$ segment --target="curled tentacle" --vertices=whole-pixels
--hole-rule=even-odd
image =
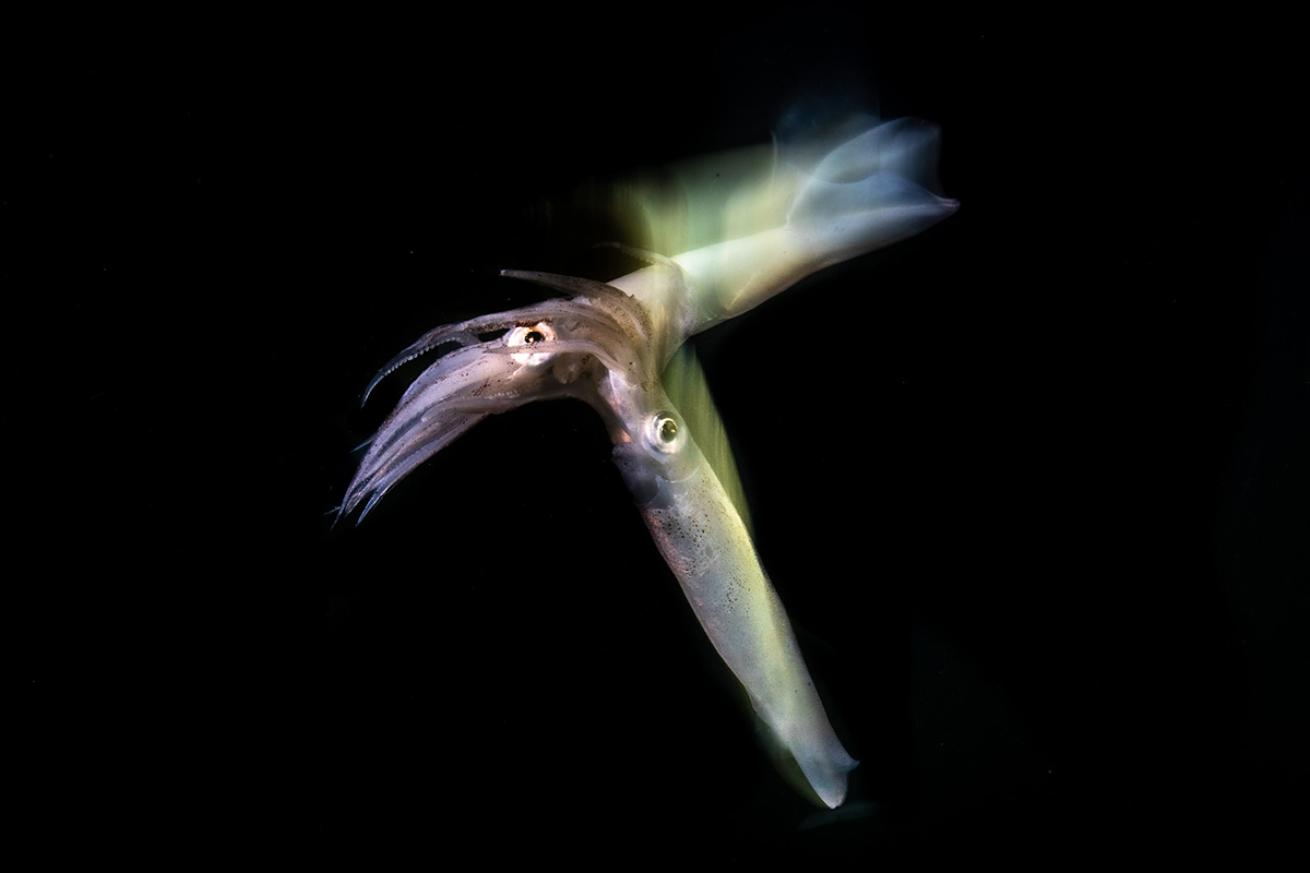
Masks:
[[[433,427],[423,432],[420,439],[414,441],[412,449],[398,454],[392,462],[378,469],[367,481],[352,492],[351,496],[343,506],[342,512],[348,514],[367,496],[367,501],[361,511],[356,523],[362,522],[377,504],[401,479],[484,418],[485,414],[460,416],[439,427]]]
[[[537,321],[547,318],[559,310],[557,303],[543,302],[515,310],[476,317],[456,324],[439,326],[425,334],[386,363],[370,381],[363,395],[362,405],[366,402],[372,391],[381,381],[407,363],[449,342],[460,342],[462,346],[469,344],[465,338],[477,343],[476,334],[508,329],[520,323]]]
[[[367,499],[372,504],[402,477],[387,475],[401,468],[406,473],[474,425],[487,413],[460,411],[450,401],[508,380],[516,368],[509,359],[479,354],[480,346],[473,346],[462,366],[452,367],[446,360],[438,361],[432,368],[443,368],[443,374],[392,412],[374,437],[348,489],[342,504],[342,515],[348,514]]]
[[[395,484],[487,415],[505,411],[534,400],[571,396],[588,396],[589,385],[578,377],[591,371],[588,361],[596,361],[606,371],[640,372],[647,363],[631,335],[637,321],[624,294],[602,284],[580,280],[570,286],[573,299],[554,300],[434,328],[399,354],[369,383],[365,399],[379,381],[412,359],[454,342],[460,346],[436,359],[409,386],[370,442],[339,510],[343,516],[362,506],[360,521]],[[503,335],[479,342],[478,335],[501,331]]]
[[[399,355],[395,356],[374,375],[364,390],[361,400],[361,407],[365,406],[373,390],[388,376],[405,364],[447,343],[457,343],[462,347],[476,344],[479,340],[472,333],[461,331],[438,341],[421,344],[414,344]]]

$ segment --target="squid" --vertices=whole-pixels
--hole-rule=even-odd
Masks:
[[[816,138],[770,165],[717,200],[720,237],[671,255],[619,246],[642,267],[607,281],[526,270],[502,270],[505,278],[534,283],[552,293],[544,302],[435,327],[385,364],[364,390],[364,402],[381,380],[420,356],[437,356],[414,380],[372,438],[338,510],[362,519],[406,476],[487,416],[543,399],[575,398],[599,413],[613,443],[613,458],[658,548],[717,653],[746,692],[755,712],[794,761],[818,800],[834,809],[846,800],[848,774],[857,764],[835,733],[806,666],[785,610],[761,564],[750,533],[741,489],[723,430],[687,341],[701,331],[742,314],[812,273],[923,231],[955,211],[958,202],[933,193],[938,137],[936,126],[914,119],[855,121],[826,138]]]

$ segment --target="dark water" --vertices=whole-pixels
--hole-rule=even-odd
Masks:
[[[269,26],[150,47],[58,48],[13,67],[18,154],[5,168],[6,286],[25,309],[8,322],[18,343],[13,562],[21,654],[18,754],[31,830],[52,851],[125,848],[170,854],[405,850],[429,859],[866,858],[1031,854],[1062,860],[1144,844],[1186,854],[1279,845],[1306,816],[1306,177],[1290,42],[1277,26],[895,20],[808,7],[786,15],[572,23],[555,20]],[[489,275],[503,266],[601,274],[626,270],[589,247],[617,233],[575,191],[671,159],[763,141],[788,105],[821,96],[943,126],[942,186],[963,208],[923,236],[825,272],[697,341],[744,476],[760,548],[847,747],[862,761],[844,809],[822,814],[779,778],[731,681],[701,634],[610,463],[606,434],[587,408],[561,403],[526,408],[481,426],[402,485],[360,529],[328,529],[358,444],[399,394],[397,384],[365,413],[355,403],[372,370],[429,326],[534,299]]]

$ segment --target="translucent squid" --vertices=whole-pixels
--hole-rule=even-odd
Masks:
[[[912,118],[880,123],[866,119],[777,160],[718,199],[720,239],[668,256],[630,248],[626,252],[647,266],[607,282],[540,272],[503,270],[504,277],[536,283],[559,296],[539,303],[434,328],[401,352],[367,384],[365,400],[381,380],[420,355],[441,353],[410,385],[370,442],[339,510],[344,516],[362,507],[361,520],[396,483],[486,416],[537,400],[568,397],[582,400],[600,413],[613,443],[613,458],[664,558],[717,652],[745,690],[756,713],[796,763],[816,796],[832,809],[846,797],[848,772],[857,764],[836,736],[811,679],[785,611],[758,558],[744,515],[744,503],[726,442],[701,374],[684,345],[689,337],[753,307],[817,270],[916,234],[953,213],[958,203],[930,191],[937,158],[937,129]]]

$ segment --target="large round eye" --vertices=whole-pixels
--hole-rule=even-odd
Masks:
[[[506,335],[505,342],[509,347],[531,346],[550,341],[555,339],[556,335],[552,327],[547,322],[539,322],[535,325],[527,326],[521,325],[514,328]],[[537,353],[525,353],[511,354],[512,360],[521,365],[537,366],[546,363],[554,357],[554,353],[543,352]]]
[[[664,453],[670,453],[678,451],[685,443],[687,438],[685,428],[676,415],[669,411],[660,411],[647,418],[645,438],[647,443],[653,448]]]

